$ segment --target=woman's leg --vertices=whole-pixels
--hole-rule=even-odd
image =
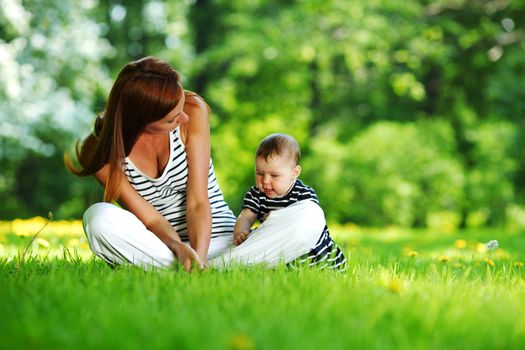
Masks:
[[[235,264],[242,264],[249,265],[263,263],[270,267],[274,266],[281,262],[289,262],[309,252],[317,242],[326,224],[323,211],[316,203],[308,200],[301,201],[282,209],[272,211],[268,217],[257,229],[253,230],[249,236],[241,245],[234,247],[228,252],[209,261],[210,265],[220,267]]]
[[[208,261],[229,252],[233,244],[233,225],[229,234],[221,235],[211,239],[209,248],[208,253]]]
[[[107,262],[112,265],[125,264],[132,264],[146,268],[157,267],[170,267],[176,258],[172,252],[157,236],[147,229],[139,219],[130,212],[109,203],[96,203],[87,209],[84,215],[83,222],[85,232],[92,250],[95,254]]]

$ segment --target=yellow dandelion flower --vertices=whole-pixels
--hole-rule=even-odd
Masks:
[[[477,252],[481,253],[485,253],[487,251],[487,247],[486,245],[482,243],[478,243],[476,246],[476,248]]]
[[[418,252],[416,251],[409,251],[408,253],[407,251],[407,256],[412,257],[416,257],[418,256]]]
[[[524,262],[520,261],[515,261],[514,264],[515,267],[522,267],[524,266]]]
[[[450,260],[448,256],[444,255],[440,257],[439,256],[439,261],[445,263],[449,261]]]
[[[38,237],[37,240],[36,239],[38,245],[44,248],[48,248],[50,247],[50,243],[45,239],[41,237]]]
[[[253,340],[248,336],[244,334],[238,334],[234,336],[233,337],[231,342],[232,348],[232,349],[237,350],[250,350],[255,349],[255,344]]]
[[[494,267],[495,266],[495,262],[492,260],[488,258],[484,260],[486,261],[484,262],[486,262],[488,266]]]
[[[465,249],[467,247],[467,243],[466,240],[462,239],[459,239],[455,241],[454,246],[458,249]]]
[[[76,247],[80,245],[80,240],[75,238],[71,239],[70,238],[67,242],[67,246],[72,247]]]
[[[403,286],[401,281],[399,280],[395,280],[395,279],[389,281],[386,286],[386,289],[393,293],[399,293],[402,289]]]

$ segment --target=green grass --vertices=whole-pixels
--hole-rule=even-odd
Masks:
[[[525,345],[525,323],[522,318],[525,307],[525,267],[520,266],[525,256],[523,232],[508,233],[489,230],[445,234],[438,232],[387,229],[383,230],[346,230],[334,228],[333,232],[349,254],[350,268],[345,274],[317,271],[288,271],[283,267],[272,270],[258,268],[235,268],[224,271],[211,270],[188,274],[179,269],[145,272],[139,269],[122,267],[113,270],[97,259],[85,259],[66,252],[62,258],[33,255],[21,261],[15,257],[0,259],[0,349],[116,349],[320,349],[522,349]],[[498,238],[501,247],[494,253],[478,251],[478,243]],[[457,239],[468,243],[460,249],[455,246]],[[442,256],[447,256],[446,262],[439,261]]]

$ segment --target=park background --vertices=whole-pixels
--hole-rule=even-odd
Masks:
[[[93,179],[76,179],[63,167],[63,153],[72,150],[75,140],[87,135],[97,113],[102,111],[113,80],[125,63],[151,54],[169,62],[182,73],[184,87],[202,95],[212,108],[212,153],[222,190],[235,213],[239,211],[244,192],[253,182],[253,153],[260,139],[272,131],[294,134],[303,148],[303,180],[316,188],[329,222],[367,226],[446,227],[450,229],[486,226],[525,227],[525,91],[524,28],[525,2],[504,0],[370,1],[322,0],[294,1],[250,0],[182,1],[44,0],[1,0],[0,21],[0,220],[45,216],[51,211],[56,219],[79,219],[87,205],[101,199],[101,190]]]
[[[0,335],[0,349],[222,349],[233,350],[276,349],[524,349],[525,339],[525,238],[525,89],[525,30],[525,0],[176,0],[172,1],[60,0],[0,0]],[[184,87],[203,95],[213,111],[211,118],[212,153],[219,183],[231,208],[238,214],[244,192],[253,182],[253,155],[259,140],[270,132],[286,132],[295,136],[303,147],[303,181],[316,188],[332,234],[350,261],[346,272],[237,267],[186,274],[176,264],[173,269],[149,271],[131,267],[113,269],[92,255],[79,221],[87,205],[102,199],[101,187],[91,178],[74,178],[63,166],[63,153],[73,151],[75,140],[88,134],[96,115],[102,111],[112,83],[124,63],[149,55],[161,57],[182,73]]]

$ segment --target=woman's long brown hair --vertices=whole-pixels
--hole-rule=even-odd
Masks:
[[[177,105],[184,92],[181,86],[179,75],[170,65],[156,58],[148,57],[127,64],[120,72],[111,90],[104,112],[96,118],[92,133],[85,140],[76,142],[76,157],[81,167],[74,165],[68,153],[64,155],[65,166],[74,174],[80,176],[86,176],[94,174],[107,164],[109,169],[104,194],[104,200],[109,202],[118,198],[120,191],[119,187],[124,178],[123,167],[124,161],[147,124],[163,118]]]

